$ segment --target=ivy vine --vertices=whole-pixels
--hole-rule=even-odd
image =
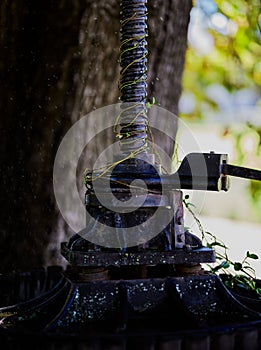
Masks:
[[[183,202],[185,207],[195,220],[197,224],[202,237],[201,237],[203,245],[207,246],[209,248],[214,248],[216,252],[216,262],[212,265],[208,265],[210,272],[217,274],[222,273],[226,275],[227,277],[224,282],[227,287],[234,289],[237,287],[243,288],[246,290],[254,291],[260,299],[261,297],[261,288],[259,287],[257,282],[255,269],[251,265],[251,261],[259,259],[258,255],[254,253],[247,252],[242,261],[233,261],[229,256],[228,251],[229,249],[225,243],[217,238],[213,233],[204,230],[203,226],[193,210],[194,204],[189,201],[189,195],[185,195]]]

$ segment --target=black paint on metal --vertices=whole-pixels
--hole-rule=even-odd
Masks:
[[[14,322],[18,320],[19,326],[14,329],[10,328],[0,328],[0,339],[4,350],[27,349],[33,344],[35,348],[44,350],[49,348],[70,349],[112,349],[125,350],[136,346],[142,350],[146,344],[149,348],[162,349],[181,349],[197,349],[218,350],[228,349],[259,350],[261,343],[261,325],[260,314],[249,310],[237,301],[226,289],[219,279],[213,275],[204,276],[171,277],[163,279],[118,280],[89,282],[85,283],[77,282],[73,283],[64,278],[60,279],[56,287],[57,291],[63,285],[68,287],[64,294],[58,293],[52,308],[46,308],[43,295],[33,301],[27,301],[27,309],[32,309],[35,304],[42,312],[31,313],[29,318],[25,316],[22,305],[15,305],[16,314],[9,320]],[[58,318],[54,318],[42,332],[42,319],[51,311],[56,316],[57,306],[59,306]],[[7,308],[6,312],[12,312],[13,308]],[[199,297],[203,302],[198,303]]]
[[[218,154],[212,152],[208,153],[191,153],[184,157],[180,166],[176,173],[169,175],[160,174],[160,177],[153,166],[148,167],[148,170],[139,174],[139,178],[144,179],[146,182],[147,186],[155,189],[164,187],[164,188],[169,190],[180,189],[188,189],[213,191],[228,190],[230,185],[228,176],[231,176],[261,181],[261,171],[259,170],[231,165],[227,163],[228,154]],[[127,188],[137,175],[132,171],[128,171],[129,163],[125,161],[116,167],[114,172],[110,175],[111,189],[120,187]],[[123,169],[125,165],[126,170]],[[121,180],[119,183],[119,176]]]
[[[167,251],[165,247],[161,247],[165,250],[160,251],[158,246],[158,251],[154,251],[151,249],[145,249],[142,251],[129,251],[127,252],[111,250],[104,251],[85,251],[75,250],[68,248],[67,244],[63,242],[61,250],[64,257],[69,261],[71,265],[78,266],[106,266],[104,267],[114,266],[118,267],[123,266],[155,265],[160,264],[172,265],[175,264],[183,264],[215,262],[215,253],[212,249],[204,247],[188,251],[180,249]]]
[[[261,171],[259,170],[243,167],[227,164],[223,164],[222,169],[222,174],[237,177],[261,181]]]

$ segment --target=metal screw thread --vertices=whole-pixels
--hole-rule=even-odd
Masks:
[[[146,15],[147,11],[146,4],[147,0],[122,0],[121,5],[121,40],[120,55],[121,75],[119,87],[121,92],[122,110],[120,120],[121,152],[126,155],[138,150],[145,151],[147,146],[147,127],[148,123],[147,112],[147,48],[147,43],[146,38],[147,34]]]

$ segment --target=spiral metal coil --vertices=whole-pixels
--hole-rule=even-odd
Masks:
[[[121,75],[119,87],[121,92],[122,110],[119,118],[120,130],[121,148],[123,155],[129,155],[131,152],[139,150],[142,152],[147,149],[147,128],[148,124],[147,111],[147,82],[147,43],[146,39],[147,35],[146,15],[147,11],[146,4],[147,0],[122,0],[121,5],[121,38],[120,55]]]

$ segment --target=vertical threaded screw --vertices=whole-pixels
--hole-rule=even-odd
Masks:
[[[147,48],[147,43],[146,39],[147,33],[147,23],[146,25],[147,15],[146,0],[122,0],[121,5],[121,35],[120,58],[121,71],[120,86],[122,106],[122,111],[120,119],[121,150],[124,155],[129,155],[131,152],[139,150],[145,151],[147,147],[147,127],[148,123],[147,112]]]

